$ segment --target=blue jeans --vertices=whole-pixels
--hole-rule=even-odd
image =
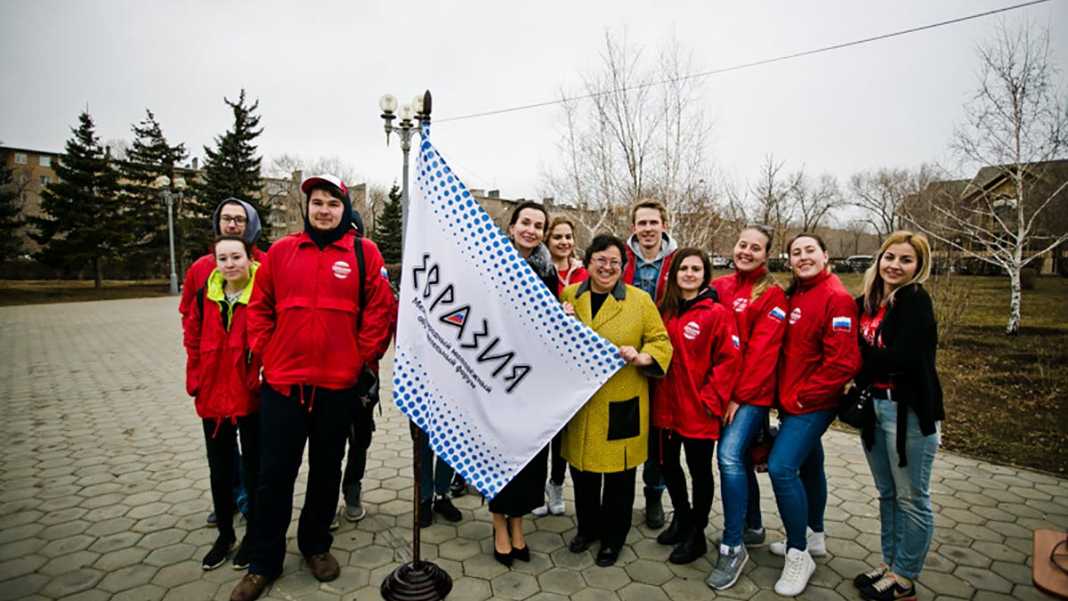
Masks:
[[[436,457],[429,445],[429,440],[425,433],[420,436],[421,443],[420,448],[420,500],[424,502],[431,500],[435,493],[441,497],[448,493],[454,470],[450,465],[439,457]]]
[[[779,431],[769,458],[768,468],[781,518],[787,535],[787,547],[803,551],[807,550],[807,539],[806,526],[817,532],[824,532],[823,519],[827,498],[827,488],[821,437],[835,417],[835,410],[831,409],[798,415],[781,414]]]
[[[723,428],[720,439],[718,457],[724,518],[723,545],[734,547],[742,544],[743,523],[751,529],[760,529],[762,525],[759,491],[755,473],[749,459],[749,447],[756,438],[768,415],[769,408],[743,404],[739,406],[732,421]]]
[[[879,496],[882,553],[884,561],[894,573],[910,579],[917,578],[923,566],[934,531],[934,521],[930,497],[930,483],[933,461],[940,442],[940,429],[933,434],[925,436],[920,430],[918,420],[912,411],[908,417],[906,445],[907,466],[900,468],[896,442],[898,404],[892,401],[875,399],[874,406],[877,421],[873,448],[865,453]]]

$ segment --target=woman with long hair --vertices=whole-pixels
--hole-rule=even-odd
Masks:
[[[576,257],[575,228],[574,222],[566,216],[558,216],[553,218],[549,226],[546,243],[557,271],[559,283],[559,294],[568,286],[580,283],[588,278],[588,273],[580,260]]]
[[[722,416],[728,405],[738,372],[740,345],[732,312],[717,301],[716,292],[709,287],[711,264],[705,252],[693,247],[678,250],[670,267],[665,293],[658,305],[674,351],[669,371],[656,387],[652,407],[654,444],[660,445],[663,475],[674,509],[671,525],[658,535],[657,543],[674,546],[668,560],[676,564],[689,564],[707,553],[707,540],[705,535],[714,496],[713,460],[716,441],[720,436]],[[687,492],[686,475],[679,459],[683,449],[693,490],[692,504]]]
[[[788,288],[787,324],[778,376],[778,394],[780,425],[768,462],[768,468],[787,541],[771,544],[772,554],[786,556],[783,570],[774,590],[782,596],[797,596],[803,592],[815,568],[811,555],[826,553],[823,520],[827,498],[826,478],[821,437],[835,417],[845,386],[859,370],[861,361],[857,340],[857,311],[853,299],[837,277],[831,273],[825,243],[817,234],[801,232],[786,245],[793,277]]]
[[[575,495],[577,533],[568,546],[572,553],[583,553],[594,541],[601,540],[595,563],[605,568],[616,563],[631,526],[637,467],[645,462],[648,454],[649,426],[649,378],[664,377],[673,355],[671,343],[652,298],[642,290],[624,283],[622,277],[627,258],[623,240],[604,233],[595,237],[584,255],[584,263],[591,276],[586,282],[566,288],[562,297],[564,308],[615,346],[626,364],[601,387],[570,420],[563,433],[562,455],[570,463]]]
[[[705,582],[712,588],[722,590],[734,585],[748,560],[747,547],[763,545],[766,538],[761,516],[759,489],[755,472],[749,458],[750,447],[766,424],[775,397],[776,373],[787,318],[785,293],[767,267],[768,253],[773,241],[772,231],[764,225],[748,225],[739,234],[733,250],[734,273],[717,278],[712,282],[721,303],[733,311],[741,343],[740,375],[724,413],[718,455],[723,511],[723,534],[717,562]]]
[[[548,449],[543,449],[490,501],[489,506],[493,521],[494,537],[494,557],[500,563],[510,566],[514,560],[530,561],[530,552],[523,533],[523,516],[545,503],[544,489],[546,480]],[[557,276],[549,251],[543,243],[549,218],[548,213],[542,205],[531,201],[526,201],[516,206],[511,214],[507,233],[515,248],[553,294],[557,295]]]
[[[183,341],[187,354],[186,392],[195,398],[196,410],[203,424],[218,537],[201,563],[204,570],[214,570],[227,560],[236,540],[233,523],[234,501],[231,487],[235,478],[233,452],[239,432],[241,441],[241,462],[248,495],[248,528],[233,562],[235,570],[248,567],[250,556],[249,533],[256,521],[256,495],[259,464],[259,358],[251,354],[247,331],[247,306],[253,291],[257,263],[251,260],[252,244],[238,236],[219,236],[212,247],[217,266],[210,274],[204,287],[197,291],[183,322]]]
[[[934,531],[934,519],[930,498],[930,483],[933,461],[940,442],[940,422],[945,419],[940,382],[936,369],[937,327],[932,302],[923,285],[931,271],[931,251],[926,237],[909,231],[896,231],[885,239],[875,260],[865,274],[863,293],[856,301],[860,314],[860,348],[864,364],[854,383],[861,390],[871,391],[875,419],[861,430],[865,452],[879,496],[881,530],[882,564],[853,579],[863,598],[875,601],[887,601],[915,598],[915,580],[921,572]]]

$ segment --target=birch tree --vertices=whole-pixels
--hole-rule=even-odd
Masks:
[[[935,169],[928,165],[922,165],[918,170],[886,168],[861,172],[852,175],[849,182],[849,198],[847,204],[860,209],[863,213],[862,220],[872,228],[881,240],[902,227],[903,206],[906,200],[923,191],[932,180]]]
[[[966,119],[955,131],[953,148],[962,160],[981,168],[958,202],[943,203],[936,198],[928,199],[928,213],[933,220],[914,220],[920,229],[966,255],[1004,269],[1010,278],[1009,313],[1005,333],[1017,335],[1021,321],[1021,271],[1044,255],[1068,240],[1068,232],[1048,227],[1056,207],[1068,202],[1068,180],[1052,161],[1063,156],[1068,145],[1068,101],[1051,60],[1048,30],[1039,32],[1027,27],[1011,28],[1003,23],[992,39],[979,46],[980,82],[973,99],[965,106]]]

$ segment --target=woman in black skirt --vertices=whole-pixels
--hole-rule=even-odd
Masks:
[[[489,509],[492,514],[494,533],[494,558],[501,563],[509,567],[514,560],[529,561],[531,556],[523,534],[523,516],[544,504],[544,485],[547,475],[547,448],[539,452],[489,503]],[[508,229],[508,235],[515,248],[541,278],[553,295],[557,295],[557,277],[550,253],[543,243],[549,220],[547,212],[542,205],[528,201],[518,205],[512,212]]]

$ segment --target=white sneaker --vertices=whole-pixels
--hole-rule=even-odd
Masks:
[[[551,493],[552,485],[551,480],[547,480],[545,486],[544,492],[548,502],[532,510],[532,514],[536,517],[543,517],[551,513],[552,491]]]
[[[815,557],[823,557],[827,555],[825,536],[825,532],[815,532],[809,527],[806,534],[807,546],[807,550],[810,556]],[[787,544],[786,540],[772,542],[769,546],[769,550],[773,555],[782,556],[786,556]]]
[[[553,515],[563,515],[565,511],[565,502],[563,496],[563,484],[557,485],[548,480],[546,487],[546,491],[548,498],[548,506],[549,512]]]
[[[809,580],[815,569],[815,564],[808,552],[791,548],[787,553],[782,573],[774,587],[775,592],[781,596],[794,597],[800,595],[805,589]]]

